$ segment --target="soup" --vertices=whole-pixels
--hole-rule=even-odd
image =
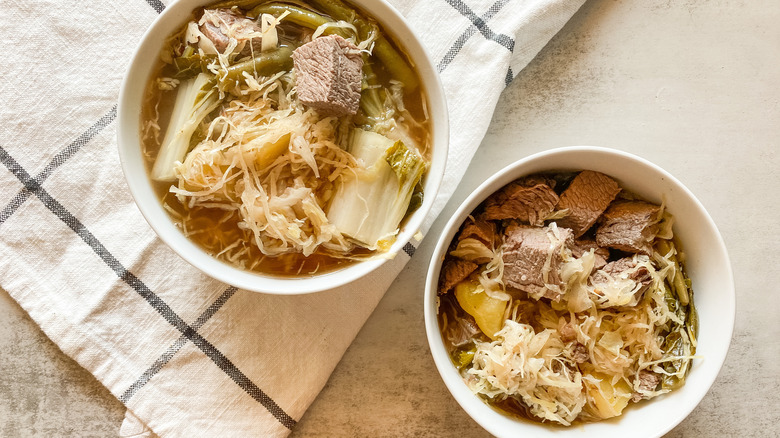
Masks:
[[[390,248],[405,218],[422,203],[424,179],[429,165],[431,138],[425,93],[411,60],[387,31],[364,12],[338,0],[313,0],[305,2],[223,2],[195,10],[190,21],[166,41],[156,70],[147,85],[142,114],[143,144],[149,175],[166,211],[186,236],[216,258],[240,268],[280,276],[312,275],[337,269],[355,261],[382,255]]]
[[[698,323],[691,286],[683,267],[684,255],[672,232],[673,218],[661,205],[652,204],[627,191],[606,174],[586,170],[574,173],[536,174],[513,181],[488,197],[466,220],[449,246],[440,274],[438,319],[442,337],[452,361],[471,390],[495,409],[515,417],[562,426],[603,420],[621,415],[628,406],[660,396],[683,385],[695,353]]]

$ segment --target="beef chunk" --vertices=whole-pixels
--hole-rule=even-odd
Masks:
[[[557,221],[559,226],[573,229],[575,239],[579,237],[587,231],[596,221],[609,205],[621,189],[613,179],[601,173],[587,170],[581,172],[574,178],[569,186],[561,195],[557,205],[557,209],[569,209],[569,215]]]
[[[463,226],[459,236],[459,240],[462,240],[466,238],[474,238],[484,243],[487,247],[492,248],[495,246],[497,239],[496,226],[494,222],[490,222],[483,219],[475,219],[469,218]]]
[[[460,259],[450,259],[443,264],[442,272],[440,276],[439,287],[439,293],[442,294],[446,293],[457,284],[465,279],[478,268],[478,265],[472,262]]]
[[[297,91],[299,100],[306,105],[315,109],[323,115],[334,116],[340,116],[350,114],[356,114],[359,106],[363,63],[361,55],[357,47],[352,43],[337,35],[330,35],[325,37],[318,38],[296,49],[293,53],[293,59],[297,82]]]
[[[249,45],[244,43],[251,40],[253,44],[257,43],[255,49],[259,54],[260,48],[260,38],[256,35],[261,32],[261,28],[256,22],[241,15],[229,9],[208,9],[204,11],[203,22],[199,27],[200,31],[210,40],[213,42],[216,49],[219,53],[224,53],[229,43],[229,35],[236,39],[239,45],[236,47],[244,54],[249,54]]]
[[[650,274],[645,267],[641,266],[638,269],[634,270],[637,266],[636,261],[631,257],[625,257],[605,265],[600,271],[614,277],[619,276],[625,272],[635,270],[628,275],[628,278],[641,283],[649,284],[651,280]],[[597,276],[599,275],[594,275],[594,280]]]
[[[576,258],[580,258],[585,253],[593,249],[595,257],[594,266],[594,271],[603,268],[607,263],[609,256],[609,250],[603,247],[599,247],[594,240],[581,239],[575,241],[572,247],[572,255]]]
[[[638,387],[639,391],[634,393],[632,396],[632,401],[637,402],[643,398],[642,392],[646,392],[655,391],[655,390],[660,382],[660,376],[657,374],[650,371],[644,370],[640,370],[637,379],[639,383],[635,382],[635,387],[639,386]]]
[[[634,282],[628,284],[628,291],[634,290],[639,285],[634,293],[631,303],[635,303],[650,286],[653,281],[647,269],[643,266],[638,266],[633,257],[626,257],[616,261],[608,263],[601,269],[595,272],[590,279],[591,283],[597,291],[601,288],[605,287],[613,281],[619,281],[627,279]]]
[[[544,178],[527,178],[512,182],[488,198],[485,204],[484,219],[491,220],[514,219],[533,225],[541,226],[546,218],[553,211],[558,200],[558,196]]]
[[[200,30],[208,39],[212,41],[216,49],[219,53],[223,53],[228,45],[230,39],[224,34],[223,34],[219,27],[209,22],[207,22],[200,26]]]
[[[586,346],[580,343],[575,343],[572,353],[572,357],[576,363],[584,363],[590,359],[590,355],[588,350]]]
[[[447,328],[446,337],[453,345],[458,346],[471,342],[478,333],[481,333],[481,329],[478,326],[474,318],[470,315],[464,313],[451,324],[448,324]]]
[[[556,301],[560,301],[560,293],[547,288],[544,283],[563,287],[559,274],[562,259],[561,251],[572,244],[572,231],[561,227],[558,231],[561,239],[556,238],[553,232],[547,227],[543,228],[511,224],[505,229],[503,249],[504,275],[503,279],[506,285],[523,291],[536,299],[543,297]],[[545,266],[549,256],[550,263],[545,282]]]
[[[496,245],[497,236],[495,223],[479,219],[468,218],[464,224],[458,236],[456,249],[449,254],[479,264],[489,263],[494,258],[494,249]]]
[[[652,255],[652,243],[658,232],[658,224],[662,216],[660,206],[641,201],[621,201],[613,203],[604,214],[600,225],[596,233],[596,241],[599,246],[606,246],[627,252]]]

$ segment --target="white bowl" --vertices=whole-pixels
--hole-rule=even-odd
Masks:
[[[243,289],[274,294],[303,294],[334,288],[356,280],[381,266],[388,259],[382,258],[358,262],[339,270],[319,275],[291,278],[270,276],[239,269],[215,259],[185,237],[174,225],[155,195],[147,173],[141,151],[140,118],[143,93],[165,39],[186,23],[195,8],[213,3],[215,0],[179,0],[169,5],[145,33],[135,53],[121,87],[118,110],[118,141],[120,160],[131,193],[142,214],[159,237],[182,258],[206,274],[216,279]],[[424,182],[424,200],[422,206],[407,219],[389,252],[398,253],[417,231],[430,210],[442,180],[447,155],[449,127],[445,98],[438,74],[421,43],[398,12],[384,0],[355,0],[351,2],[374,17],[379,17],[386,31],[391,31],[399,43],[403,46],[415,65],[428,98],[428,110],[432,123],[432,162]]]
[[[424,307],[426,329],[431,352],[441,377],[456,400],[473,419],[489,432],[499,437],[597,437],[601,438],[656,437],[663,435],[684,419],[700,402],[716,378],[727,354],[733,330],[735,314],[735,295],[732,271],[724,243],[713,221],[695,196],[675,178],[659,167],[639,157],[615,150],[593,147],[567,147],[535,154],[506,167],[481,185],[467,198],[445,226],[432,257],[427,276]],[[621,186],[653,202],[660,203],[665,200],[668,209],[675,217],[674,233],[680,240],[686,253],[686,268],[692,283],[696,307],[700,321],[697,355],[685,385],[679,389],[625,410],[622,416],[602,422],[574,426],[566,429],[513,419],[494,410],[471,392],[452,363],[442,341],[437,318],[437,288],[441,264],[450,242],[467,216],[488,196],[508,183],[520,177],[544,171],[571,171],[586,169],[602,172],[616,179]]]

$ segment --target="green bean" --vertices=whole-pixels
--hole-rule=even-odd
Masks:
[[[268,76],[283,70],[288,70],[292,68],[292,50],[288,47],[281,47],[273,51],[264,52],[258,55],[253,59],[229,66],[224,72],[219,74],[219,81],[222,89],[231,88],[238,84],[239,80],[244,80],[243,72],[256,73],[263,76]]]
[[[290,22],[315,30],[322,25],[333,21],[317,13],[294,6],[293,5],[275,4],[268,4],[260,5],[250,11],[247,15],[251,18],[256,18],[263,14],[269,14],[277,17],[281,16],[284,12],[290,12],[284,19]],[[337,34],[345,38],[350,35],[344,29],[333,27],[329,27],[324,30],[324,35]]]
[[[690,299],[688,289],[683,277],[683,268],[676,255],[677,254],[672,254],[668,261],[676,266],[675,267],[674,277],[671,284],[678,298],[683,306],[689,305]],[[656,244],[656,248],[662,256],[666,256],[671,251],[676,249],[674,245],[671,241],[661,240]]]
[[[672,248],[672,247],[669,241],[663,239],[659,239],[659,240],[656,244],[657,250],[662,256],[666,256]]]
[[[675,274],[673,282],[678,297],[680,301],[683,306],[688,305],[690,301],[689,299],[688,290],[683,279],[682,267],[678,264],[677,266],[678,268]]]
[[[347,6],[339,0],[312,0],[310,2],[328,14],[334,19],[349,22],[355,25],[360,33],[361,29],[366,33],[359,35],[361,39],[365,39],[370,29],[369,25],[362,19],[358,17],[355,10]]]
[[[381,34],[375,42],[373,52],[379,59],[394,79],[399,81],[404,84],[404,91],[409,92],[416,90],[419,84],[416,74],[412,70],[403,58]]]
[[[209,9],[219,9],[221,8],[228,9],[234,6],[244,9],[249,9],[254,7],[259,4],[260,4],[265,2],[269,0],[226,0],[214,4],[207,7]]]
[[[698,333],[699,323],[698,314],[695,308],[693,300],[692,299],[687,309],[686,326],[687,331],[688,335],[692,342],[691,349],[694,355],[696,351],[696,340],[698,337]]]

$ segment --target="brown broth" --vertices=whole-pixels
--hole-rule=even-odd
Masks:
[[[171,218],[187,237],[209,254],[240,268],[276,276],[307,276],[329,272],[346,267],[355,261],[371,256],[373,252],[359,247],[346,256],[340,255],[335,257],[321,249],[307,257],[297,253],[269,256],[264,255],[253,242],[252,232],[238,228],[240,220],[236,212],[227,219],[223,210],[200,207],[191,208],[181,203],[174,194],[169,191],[172,183],[156,181],[149,179],[161,202],[167,209]],[[173,66],[159,61],[147,84],[141,116],[141,121],[153,120],[159,111],[160,138],[165,133],[176,92],[159,90],[156,84],[157,78],[174,76],[175,70]],[[427,120],[425,91],[418,74],[419,88],[414,92],[406,94],[404,98],[405,109],[417,120]],[[161,145],[162,138],[157,139],[152,136],[143,140],[143,148],[147,173],[150,174]],[[373,56],[372,68],[380,83],[386,87],[392,78],[387,69]],[[379,25],[380,31],[405,59],[416,73],[413,62],[391,33]],[[418,142],[428,146],[422,152],[426,159],[430,159],[430,129],[421,129],[415,132]],[[247,253],[234,261],[219,252],[238,241],[238,248],[245,248]],[[278,27],[289,36],[301,32],[295,24],[287,24],[286,30],[284,22]],[[201,16],[203,8],[198,8],[188,20]],[[362,10],[355,8],[362,17],[369,17]],[[199,231],[193,234],[185,231],[194,229]]]

